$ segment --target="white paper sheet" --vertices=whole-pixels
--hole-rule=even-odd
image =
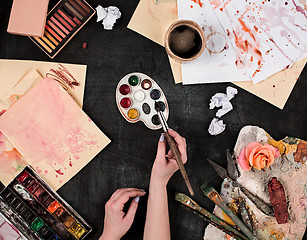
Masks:
[[[305,0],[289,0],[285,1],[275,0],[266,1],[262,0],[245,1],[239,0],[209,0],[220,22],[227,33],[237,55],[237,67],[241,68],[245,75],[251,77],[255,84],[269,77],[306,56],[307,46],[306,42],[307,36],[307,5]]]
[[[178,12],[178,19],[187,19],[192,20],[199,24],[204,29],[205,35],[207,38],[207,47],[202,55],[194,61],[182,64],[182,76],[183,84],[213,83],[220,82],[243,81],[249,81],[250,79],[245,77],[235,64],[236,56],[234,49],[233,49],[226,33],[219,22],[209,2],[202,0],[197,1],[177,0]]]

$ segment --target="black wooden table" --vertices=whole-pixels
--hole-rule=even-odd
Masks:
[[[170,108],[169,126],[184,136],[187,140],[189,158],[186,168],[195,192],[195,200],[209,210],[213,210],[214,205],[202,195],[199,187],[205,180],[218,189],[222,181],[204,159],[208,157],[226,166],[225,152],[226,148],[233,149],[240,129],[246,125],[256,125],[262,127],[276,139],[280,139],[286,136],[294,136],[307,140],[307,69],[305,67],[283,111],[238,87],[239,94],[231,101],[235,109],[222,118],[227,124],[226,131],[218,136],[211,136],[207,131],[209,124],[215,115],[216,110],[209,110],[208,104],[211,96],[217,92],[225,92],[227,86],[234,86],[230,83],[220,84],[208,84],[189,86],[175,85],[165,49],[126,27],[139,1],[108,0],[102,1],[88,1],[94,8],[99,4],[105,7],[112,5],[119,7],[123,16],[118,20],[113,31],[106,31],[100,23],[96,23],[95,15],[56,57],[53,61],[26,37],[8,34],[6,30],[8,23],[12,0],[1,0],[0,5],[0,58],[51,61],[87,64],[87,72],[84,105],[83,109],[112,141],[108,146],[74,177],[57,192],[80,213],[93,227],[94,231],[88,239],[98,239],[102,231],[104,215],[104,205],[115,190],[124,187],[136,187],[148,190],[151,169],[155,156],[157,144],[161,131],[148,130],[143,123],[131,124],[124,120],[117,108],[115,101],[115,90],[118,82],[126,73],[141,71],[155,79],[165,92]],[[170,216],[172,239],[180,240],[187,239],[202,239],[206,223],[196,215],[185,210],[174,201],[174,192],[189,193],[179,172],[172,177],[168,185]],[[147,198],[143,197],[140,201],[134,224],[123,239],[142,239],[146,213]],[[50,0],[49,9],[56,4],[57,0]],[[88,46],[85,52],[81,46],[83,42],[87,42]],[[0,78],[0,83],[6,80]]]

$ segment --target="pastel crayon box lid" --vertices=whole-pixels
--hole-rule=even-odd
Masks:
[[[39,37],[43,36],[45,26],[49,0],[14,0],[12,6],[7,32],[13,34],[29,36],[34,36]]]

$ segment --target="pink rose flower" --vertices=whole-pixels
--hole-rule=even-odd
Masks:
[[[243,171],[249,171],[253,167],[259,170],[263,169],[265,167],[269,167],[274,161],[274,159],[280,156],[279,150],[271,145],[269,144],[265,144],[263,145],[258,142],[252,142],[248,144],[246,148],[242,149],[238,157],[238,162],[240,165]]]

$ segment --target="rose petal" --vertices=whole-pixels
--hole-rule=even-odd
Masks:
[[[247,171],[251,170],[251,166],[250,168],[247,158],[245,156],[246,154],[245,153],[246,149],[244,147],[240,153],[238,157],[238,162],[243,171]]]
[[[274,153],[274,158],[276,158],[280,156],[279,149],[269,144],[265,144],[262,146],[271,151],[272,151],[273,155]]]
[[[252,166],[254,166],[254,158],[257,153],[258,153],[259,149],[261,146],[257,146],[253,149],[252,149],[249,155],[248,161],[249,159],[249,164]]]
[[[260,163],[262,158],[262,155],[260,154],[256,154],[254,157],[253,163],[253,167],[260,171],[261,169]]]
[[[257,149],[261,147],[262,145],[258,142],[252,142],[248,144],[246,148],[246,156],[248,159],[253,149],[257,148]]]

